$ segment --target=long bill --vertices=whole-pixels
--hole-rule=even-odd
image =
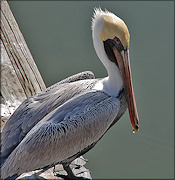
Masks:
[[[117,50],[115,46],[114,45],[113,50],[114,54],[117,60],[117,61],[120,71],[124,84],[126,92],[128,108],[130,117],[131,125],[132,123],[133,131],[134,133],[138,132],[139,128],[139,121],[136,104],[133,87],[132,83],[132,79],[130,65],[129,54],[129,50],[122,51],[120,54],[118,50]]]

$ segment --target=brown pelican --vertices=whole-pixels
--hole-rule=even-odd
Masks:
[[[96,53],[108,72],[108,77],[100,79],[87,79],[93,74],[89,73],[79,74],[69,78],[47,89],[46,91],[29,98],[20,105],[8,121],[5,126],[2,133],[1,166],[1,175],[3,179],[12,177],[16,177],[23,173],[48,166],[59,164],[63,164],[64,168],[69,172],[69,164],[75,159],[90,150],[101,138],[107,131],[112,126],[116,123],[126,110],[127,106],[129,110],[130,119],[134,132],[137,132],[139,128],[139,123],[135,100],[132,83],[129,56],[129,41],[130,37],[128,29],[124,21],[109,11],[103,11],[100,9],[95,9],[92,24],[92,34],[93,42]]]

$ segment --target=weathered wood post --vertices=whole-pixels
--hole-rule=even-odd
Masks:
[[[18,106],[22,101],[31,96],[46,89],[45,85],[40,74],[32,56],[29,50],[22,34],[19,29],[19,28],[11,11],[7,2],[5,1],[1,1],[1,99],[2,108],[1,115],[5,121],[9,116]]]
[[[27,98],[33,95],[46,89],[46,87],[32,56],[25,41],[23,36],[17,24],[8,4],[7,1],[1,1],[1,36],[0,40],[1,44],[1,101],[1,131],[5,123],[9,118],[10,116],[20,104],[23,101]],[[51,168],[46,171],[39,170],[28,173],[23,174],[21,177],[40,179],[42,177],[48,179],[63,179],[52,175],[53,168]],[[91,178],[89,171],[83,166],[86,162],[82,157],[76,159],[73,163],[82,166],[79,170],[81,177]],[[59,165],[55,168],[62,172],[62,167],[63,166]],[[65,172],[62,173],[65,174]]]

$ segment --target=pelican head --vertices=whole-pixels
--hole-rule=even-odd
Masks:
[[[109,76],[103,83],[103,90],[107,92],[109,95],[116,96],[121,88],[124,87],[126,94],[126,98],[129,111],[130,119],[134,132],[137,132],[139,128],[139,121],[134,94],[132,82],[129,54],[129,44],[130,36],[129,31],[126,25],[123,20],[118,17],[114,14],[106,10],[102,11],[99,7],[94,10],[94,16],[92,20],[92,35],[94,47],[99,58],[102,62],[106,68]]]

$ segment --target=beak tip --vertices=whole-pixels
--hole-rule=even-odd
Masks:
[[[139,130],[139,126],[136,124],[135,128],[133,129],[133,133],[137,133]]]

